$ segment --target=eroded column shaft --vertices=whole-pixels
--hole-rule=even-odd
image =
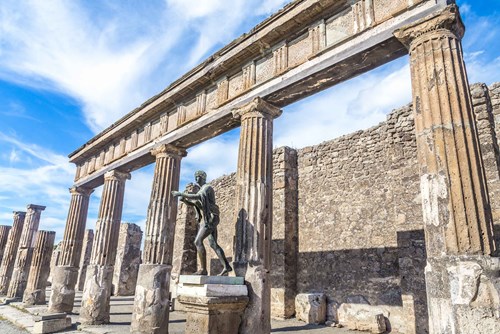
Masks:
[[[70,189],[71,199],[65,230],[61,246],[61,250],[57,264],[52,275],[52,292],[49,303],[49,308],[51,312],[71,312],[73,308],[75,293],[75,288],[78,277],[78,267],[83,247],[83,241],[88,211],[89,197],[93,190],[81,187],[74,187]]]
[[[492,219],[477,132],[472,109],[471,96],[462,51],[461,40],[464,30],[457,7],[453,5],[432,16],[398,30],[395,35],[409,47],[417,144],[427,256],[426,281],[430,333],[471,333],[473,324],[495,327],[495,317],[491,316],[498,307],[498,292],[493,288],[490,275],[495,268],[489,255],[494,251]]]
[[[113,296],[132,296],[134,295],[137,282],[139,266],[141,262],[141,251],[142,231],[138,225],[130,223],[122,223],[120,227],[117,255],[115,261],[113,280],[112,284]]]
[[[45,206],[41,206],[31,204],[27,206],[27,212],[25,221],[21,235],[19,245],[19,249],[17,253],[15,264],[7,294],[8,297],[13,298],[15,297],[22,298],[28,279],[29,272],[32,260],[35,238],[39,225],[41,212],[45,209]]]
[[[27,286],[24,292],[23,302],[28,305],[38,305],[45,304],[47,282],[50,271],[50,263],[54,245],[55,232],[51,231],[38,231],[33,254],[33,258],[28,280]]]
[[[11,226],[4,225],[0,225],[0,262],[1,264],[2,260],[7,243],[9,233],[11,229]]]
[[[82,299],[82,306],[80,312],[80,321],[85,324],[98,324],[109,323],[109,307],[113,272],[117,248],[119,231],[122,213],[125,185],[125,181],[130,178],[130,174],[121,172],[115,170],[106,173],[104,178],[105,180],[95,232],[95,236],[92,248],[90,264],[87,268],[87,274]]]
[[[19,246],[20,239],[24,224],[26,212],[16,212],[15,210],[14,214],[12,227],[9,233],[7,242],[3,252],[2,262],[0,268],[0,295],[6,295],[8,290],[10,281],[14,267],[17,253]]]
[[[92,229],[86,229],[83,244],[83,251],[81,256],[79,268],[78,272],[78,276],[77,287],[78,291],[83,291],[85,282],[87,267],[90,262],[90,258],[91,254],[93,241],[94,237],[94,233]]]
[[[236,275],[245,277],[246,283],[249,287],[249,303],[245,311],[240,329],[242,333],[270,333],[270,297],[271,293],[269,272],[271,267],[272,211],[272,171],[273,119],[281,114],[281,110],[267,103],[259,98],[256,99],[240,109],[233,111],[234,116],[241,118],[241,126],[236,187],[237,219],[234,261]]]
[[[170,275],[172,264],[175,227],[177,212],[177,199],[172,196],[171,192],[179,188],[181,158],[186,155],[185,151],[170,145],[163,145],[151,151],[156,157],[156,163],[149,207],[147,216],[143,262],[140,266],[135,296],[131,328],[132,333],[168,333]]]

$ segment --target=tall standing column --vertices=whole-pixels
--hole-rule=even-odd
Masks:
[[[5,248],[7,244],[8,236],[10,232],[11,228],[11,226],[4,225],[0,225],[0,262],[1,264],[4,253]]]
[[[234,259],[235,275],[244,277],[249,290],[249,303],[245,311],[239,333],[248,334],[258,333],[262,334],[270,333],[270,304],[271,288],[270,283],[272,224],[272,173],[273,119],[281,115],[281,110],[258,97],[248,104],[238,109],[233,111],[233,116],[241,119],[241,126],[236,186],[237,220]]]
[[[26,290],[24,291],[23,302],[28,305],[40,305],[45,304],[46,296],[46,290],[47,282],[50,271],[50,263],[54,245],[55,232],[51,231],[38,231],[33,254],[33,259],[30,271]]]
[[[93,244],[90,263],[87,269],[86,281],[82,298],[82,306],[80,310],[80,321],[84,324],[98,324],[109,323],[109,311],[113,272],[118,242],[118,238],[123,206],[124,193],[125,187],[125,181],[130,178],[130,174],[113,170],[105,174],[104,179],[104,185],[95,232],[95,238]]]
[[[70,187],[71,199],[64,235],[61,244],[61,250],[57,264],[52,275],[52,293],[49,302],[49,310],[52,312],[71,312],[73,308],[75,296],[75,288],[78,277],[78,268],[83,246],[83,241],[88,211],[89,201],[89,197],[94,190],[82,187]]]
[[[177,200],[171,194],[171,190],[178,190],[180,177],[180,165],[182,157],[186,155],[185,151],[171,145],[163,145],[151,151],[156,158],[156,162],[150,202],[147,215],[143,262],[140,266],[135,296],[131,327],[131,333],[168,333],[170,275],[172,267],[173,249],[176,219],[177,215]]]
[[[24,224],[26,212],[14,211],[13,224],[8,237],[7,243],[4,249],[3,256],[0,268],[0,295],[5,295],[7,293],[15,262],[17,253],[19,247],[19,243]]]
[[[8,297],[13,298],[22,298],[27,282],[32,259],[34,245],[35,239],[35,235],[38,230],[41,213],[47,207],[43,206],[31,204],[27,206],[27,213],[20,240],[19,249],[17,253],[15,264],[11,280],[7,294]]]
[[[472,111],[471,98],[462,52],[461,39],[465,31],[457,7],[452,5],[438,13],[398,30],[394,35],[409,47],[417,139],[418,159],[420,170],[422,202],[427,255],[426,280],[430,333],[464,333],[489,332],[496,332],[500,325],[495,315],[499,308],[498,293],[494,287],[493,281],[498,274],[498,259],[488,257],[494,250],[492,221],[476,127]]]

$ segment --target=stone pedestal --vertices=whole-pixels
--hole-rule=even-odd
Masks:
[[[27,305],[42,305],[46,303],[46,292],[47,282],[50,271],[50,264],[54,243],[55,235],[56,233],[52,231],[38,231],[34,249],[34,253],[26,290],[24,291],[23,302]]]
[[[223,333],[228,334],[239,333],[239,327],[242,320],[243,312],[249,300],[247,296],[248,290],[241,277],[222,277],[200,276],[187,276],[181,275],[179,280],[178,301],[184,306],[187,316],[185,333],[208,334],[218,334]]]
[[[234,268],[237,276],[245,277],[246,283],[249,287],[249,303],[246,309],[241,328],[241,333],[246,334],[258,333],[263,334],[270,333],[270,304],[271,288],[270,283],[272,224],[272,167],[273,119],[281,114],[281,110],[269,104],[260,98],[256,98],[248,104],[233,111],[233,116],[241,119],[241,126],[238,165],[236,180],[236,214],[237,218],[234,257]]]
[[[94,237],[94,233],[92,229],[86,229],[83,244],[83,251],[81,256],[79,268],[78,273],[78,279],[76,287],[79,291],[83,291],[84,286],[85,282],[86,274],[87,267],[90,262],[91,251]]]
[[[109,323],[109,315],[110,299],[114,267],[116,257],[120,224],[122,214],[125,185],[125,181],[130,178],[130,174],[114,170],[105,174],[104,179],[104,185],[96,227],[95,238],[92,249],[91,260],[87,270],[86,281],[82,298],[82,306],[80,310],[80,323],[90,325]]]
[[[31,204],[27,206],[27,213],[24,226],[21,235],[17,257],[7,295],[10,298],[22,298],[28,279],[29,272],[31,265],[35,239],[35,234],[37,233],[39,225],[41,212],[47,207]]]
[[[416,133],[427,257],[426,280],[430,333],[477,333],[477,325],[481,323],[481,332],[492,333],[500,327],[500,320],[497,315],[500,304],[499,292],[493,287],[498,278],[497,259],[489,257],[495,250],[491,212],[476,126],[473,115],[470,91],[460,41],[465,30],[456,5],[451,5],[439,12],[402,28],[395,33],[396,37],[409,48]]]
[[[171,145],[163,145],[154,149],[152,153],[156,158],[156,162],[150,202],[147,216],[143,260],[139,272],[134,303],[134,307],[131,325],[131,333],[168,333],[170,276],[172,265],[174,238],[177,213],[177,199],[172,196],[171,192],[179,188],[181,158],[186,155],[185,151]]]
[[[7,242],[3,252],[3,256],[0,268],[0,295],[5,295],[8,290],[9,284],[14,266],[17,253],[19,247],[19,243],[25,219],[26,212],[16,212],[15,210],[14,215],[13,224],[11,229],[9,233]]]
[[[71,327],[71,318],[64,313],[59,313],[55,314],[46,314],[39,316],[35,316],[34,319],[35,322],[33,326],[32,333],[39,334],[59,332],[67,328]]]
[[[115,262],[114,270],[112,294],[116,296],[130,296],[134,295],[138,274],[139,266],[141,262],[141,251],[142,231],[138,225],[129,223],[123,223],[120,227],[117,256]]]
[[[72,312],[75,295],[75,286],[77,281],[77,277],[74,272],[77,272],[83,246],[83,241],[89,202],[89,196],[94,190],[82,187],[74,187],[70,189],[71,196],[71,200],[64,235],[61,245],[60,255],[54,272],[58,275],[52,275],[52,292],[49,304],[49,310],[52,312]]]

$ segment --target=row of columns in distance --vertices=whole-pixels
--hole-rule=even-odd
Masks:
[[[31,305],[36,304],[45,303],[45,293],[49,272],[51,256],[54,244],[55,232],[51,231],[38,231],[41,213],[46,207],[31,204],[27,206],[27,212],[14,211],[13,227],[7,226],[0,226],[0,295],[5,295],[9,298],[23,298],[23,302]]]
[[[438,14],[407,26],[395,32],[395,36],[409,48],[413,99],[417,137],[418,161],[420,169],[423,212],[428,262],[427,287],[431,333],[440,333],[440,324],[449,324],[456,317],[449,287],[447,270],[450,258],[465,256],[487,257],[494,251],[492,221],[477,133],[474,124],[469,87],[461,46],[464,28],[456,6],[449,6]],[[281,114],[280,110],[257,97],[251,103],[234,111],[234,116],[241,119],[241,129],[237,176],[237,228],[234,254],[236,275],[244,277],[250,288],[250,301],[245,312],[241,329],[241,333],[270,333],[270,283],[269,279],[272,205],[271,198],[273,119]],[[169,192],[179,189],[180,159],[187,154],[183,149],[169,145],[163,145],[152,151],[156,161],[152,192],[147,216],[144,261],[140,267],[131,328],[133,333],[168,333],[168,295],[177,204]],[[84,293],[80,320],[84,323],[100,324],[109,321],[109,298],[112,268],[115,256],[117,231],[121,217],[125,180],[130,179],[130,174],[115,170],[106,174],[95,238]],[[70,209],[62,247],[61,260],[54,278],[54,291],[49,307],[54,311],[70,312],[73,308],[76,273],[91,189],[73,188]],[[444,303],[453,315],[439,312]]]

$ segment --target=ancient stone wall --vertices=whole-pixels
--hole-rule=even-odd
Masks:
[[[409,331],[427,333],[427,314],[424,271],[425,263],[425,245],[414,125],[411,104],[389,113],[386,121],[374,127],[314,146],[297,150],[296,155],[288,153],[288,159],[297,159],[297,209],[291,200],[285,205],[285,194],[282,184],[284,175],[290,175],[290,170],[279,169],[291,161],[282,161],[284,148],[274,150],[273,230],[273,287],[283,287],[284,257],[291,257],[283,245],[285,227],[293,234],[289,240],[298,239],[298,252],[295,264],[287,264],[292,268],[296,267],[296,293],[322,292],[326,294],[330,307],[343,303],[367,303],[385,307],[391,314],[389,322],[395,332]],[[498,246],[500,231],[500,210],[499,141],[496,134],[500,129],[500,83],[487,88],[484,84],[475,84],[471,88],[493,215]],[[233,252],[235,189],[235,173],[212,181],[220,208],[219,242],[230,260]],[[221,269],[215,255],[209,249],[208,254],[211,258],[211,272],[215,274]],[[295,209],[298,215],[298,231],[294,234],[293,223]],[[272,315],[281,317],[288,312],[281,309]]]

